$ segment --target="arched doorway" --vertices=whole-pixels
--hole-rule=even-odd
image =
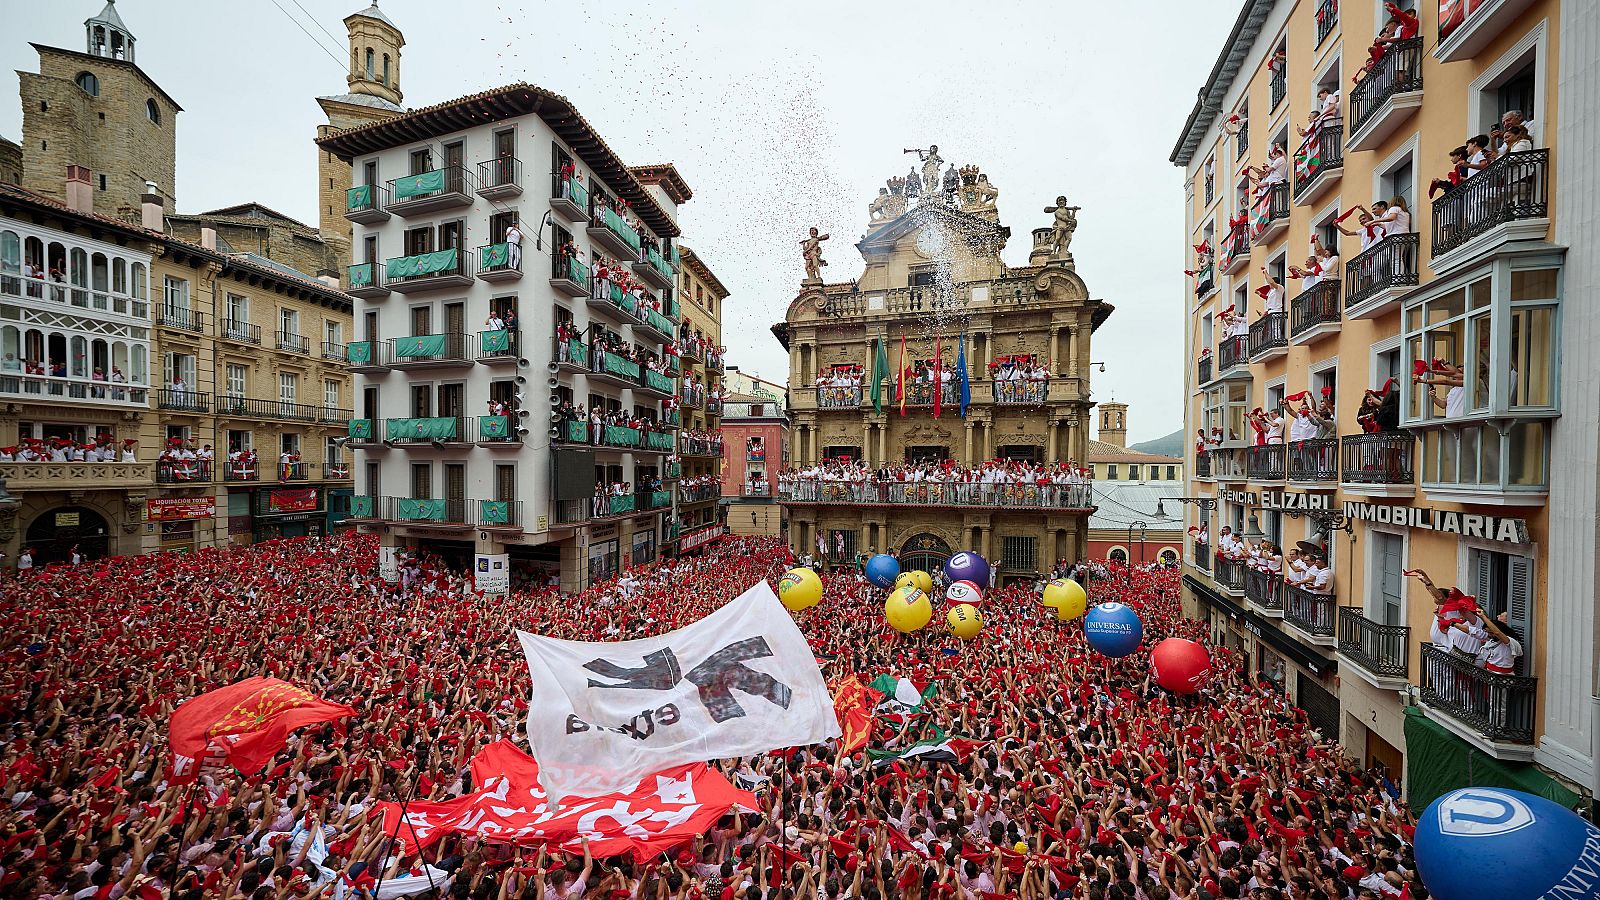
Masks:
[[[1176,551],[1171,548],[1166,548],[1161,551],[1159,555],[1160,561],[1165,565],[1170,566],[1175,564],[1178,558]]]
[[[902,571],[919,570],[927,571],[931,574],[940,572],[951,554],[949,546],[944,540],[930,533],[922,533],[909,538],[902,546],[899,559]]]
[[[1118,547],[1112,550],[1109,555],[1109,560],[1119,563],[1127,564],[1127,555],[1123,548]]]
[[[62,506],[47,510],[34,519],[25,532],[24,546],[33,547],[35,564],[42,565],[70,561],[71,548],[75,543],[84,559],[95,559],[105,557],[109,551],[110,529],[106,519],[94,510],[81,506]]]

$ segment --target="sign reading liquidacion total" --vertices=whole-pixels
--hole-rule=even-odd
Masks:
[[[147,499],[147,520],[152,521],[175,521],[195,519],[215,518],[216,499],[211,496],[198,497],[153,498]]]

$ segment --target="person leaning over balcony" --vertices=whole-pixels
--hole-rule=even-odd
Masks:
[[[1335,227],[1342,235],[1359,237],[1361,244],[1361,251],[1365,251],[1384,237],[1382,226],[1377,224],[1375,216],[1363,206],[1358,205],[1334,220]],[[1347,229],[1343,224],[1344,218],[1353,213],[1357,213],[1358,228],[1354,230]]]
[[[1256,290],[1257,295],[1263,299],[1262,315],[1284,312],[1284,300],[1285,290],[1282,284],[1273,279],[1266,266],[1261,266],[1260,270],[1265,281],[1264,285]]]
[[[1461,619],[1453,622],[1446,636],[1449,646],[1449,652],[1455,657],[1476,663],[1479,652],[1489,634],[1482,624],[1486,619],[1480,611],[1472,610]]]
[[[1516,661],[1523,656],[1524,651],[1515,629],[1506,622],[1506,613],[1502,612],[1498,617],[1479,617],[1486,636],[1476,656],[1477,664],[1493,674],[1515,674]]]
[[[1339,265],[1339,259],[1336,247],[1327,247],[1322,243],[1319,235],[1313,234],[1311,240],[1311,246],[1320,280],[1338,280],[1341,276]]]
[[[1412,233],[1412,218],[1404,198],[1397,195],[1386,201],[1375,201],[1372,210],[1375,216],[1375,223],[1381,227],[1381,237],[1408,234]]]
[[[1495,151],[1489,137],[1484,134],[1478,134],[1468,139],[1465,145],[1467,153],[1465,176],[1469,178],[1490,165],[1496,157]]]
[[[524,237],[514,216],[506,227],[504,238],[508,251],[508,264],[511,269],[520,270],[522,251],[521,244]]]

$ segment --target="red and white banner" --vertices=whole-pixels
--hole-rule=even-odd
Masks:
[[[383,818],[385,834],[396,835],[409,855],[452,833],[523,845],[551,844],[577,850],[586,836],[594,856],[601,857],[631,853],[642,862],[677,847],[709,829],[717,819],[735,809],[756,810],[755,796],[734,787],[721,773],[699,762],[648,775],[630,790],[589,798],[574,797],[560,806],[550,804],[539,783],[538,763],[509,740],[500,740],[481,749],[470,765],[474,783],[483,785],[477,792],[446,802],[409,802],[402,822],[399,802],[379,802],[375,808]]]
[[[174,521],[215,517],[216,502],[213,496],[192,497],[152,498],[146,500],[148,521]]]

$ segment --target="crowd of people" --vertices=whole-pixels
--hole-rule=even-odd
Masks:
[[[377,579],[373,539],[349,536],[106,560],[33,572],[0,583],[5,669],[0,675],[0,773],[9,802],[0,807],[0,893],[14,898],[342,899],[397,896],[396,884],[425,897],[594,900],[636,898],[1062,900],[1285,900],[1426,899],[1408,843],[1415,822],[1388,772],[1361,770],[1268,682],[1253,680],[1232,651],[1212,645],[1213,678],[1197,696],[1176,697],[1152,685],[1146,652],[1110,661],[1087,649],[1080,625],[1056,623],[1025,583],[988,592],[981,636],[961,643],[937,627],[903,637],[884,625],[881,594],[848,569],[826,576],[822,606],[796,616],[827,676],[899,676],[934,687],[915,714],[877,718],[869,746],[883,761],[828,744],[716,764],[758,795],[757,810],[730,813],[700,837],[653,859],[596,858],[582,845],[526,849],[449,836],[418,855],[389,841],[373,804],[407,798],[442,800],[475,789],[465,771],[476,750],[501,737],[519,742],[530,685],[512,629],[604,642],[660,633],[699,619],[760,579],[774,580],[793,559],[776,539],[727,537],[691,558],[653,563],[571,595],[543,585],[485,597],[426,553],[401,563],[399,585]],[[259,773],[206,775],[194,793],[167,783],[167,719],[182,700],[253,674],[277,676],[358,711],[353,721],[302,728]],[[1169,635],[1210,643],[1207,625],[1181,616],[1175,573],[1107,565],[1112,577],[1089,579],[1092,599],[1128,602],[1144,620],[1146,647]],[[955,761],[892,760],[915,741],[947,734],[971,741]],[[311,833],[327,854],[307,852]]]
[[[42,438],[29,436],[21,438],[18,444],[0,447],[0,462],[120,462],[129,463],[137,461],[135,450],[138,440],[131,438],[124,439],[119,443],[111,433],[101,432],[91,440],[80,442],[67,437]]]
[[[851,458],[826,459],[811,465],[778,473],[777,482],[780,496],[797,501],[824,502],[935,504],[1069,508],[1085,508],[1091,505],[1093,472],[1072,462],[1036,463],[1024,460],[993,459],[976,466],[962,466],[949,459],[938,461],[904,461],[896,464],[872,467]]]
[[[683,453],[702,456],[723,456],[724,439],[720,429],[711,430],[687,428],[680,431],[680,448]]]
[[[1254,541],[1235,533],[1231,526],[1223,525],[1220,530],[1214,551],[1217,561],[1242,563],[1246,569],[1264,574],[1267,595],[1275,597],[1282,585],[1289,585],[1314,594],[1331,595],[1335,593],[1334,572],[1328,558],[1326,547],[1318,541],[1299,541],[1295,546],[1286,548],[1266,538]],[[1203,525],[1190,528],[1190,533],[1199,543],[1209,545],[1209,535]]]

